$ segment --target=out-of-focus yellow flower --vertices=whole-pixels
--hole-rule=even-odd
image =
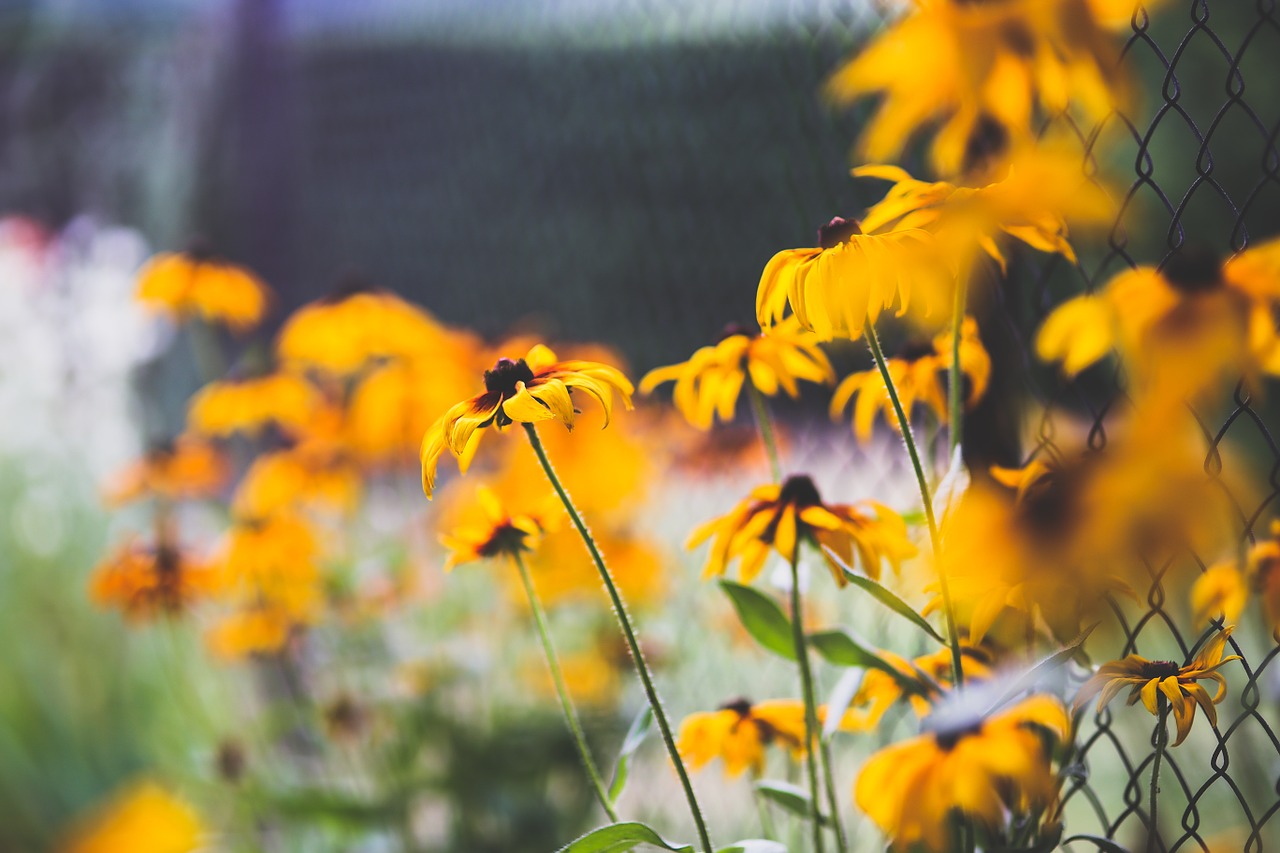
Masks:
[[[523,358],[514,361],[503,357],[484,376],[485,391],[452,407],[427,430],[421,444],[422,484],[428,499],[433,495],[437,462],[447,447],[457,458],[463,471],[474,455],[483,429],[492,426],[500,429],[513,423],[536,423],[547,420],[558,420],[571,430],[575,424],[576,414],[571,391],[576,389],[595,398],[605,412],[607,426],[615,391],[620,394],[626,407],[631,408],[632,384],[619,370],[601,363],[581,360],[558,361],[554,352],[542,345],[535,345]]]
[[[1069,740],[1072,725],[1065,708],[1054,698],[1036,695],[1003,712],[985,718],[978,715],[956,715],[926,723],[926,733],[879,751],[866,762],[855,783],[855,802],[889,838],[891,851],[925,850],[942,853],[951,849],[953,815],[958,813],[989,831],[998,830],[1007,820],[1043,809],[1056,802],[1058,785],[1045,735],[1059,744]]]
[[[222,576],[213,566],[171,544],[147,545],[134,538],[122,543],[96,567],[90,583],[90,596],[98,605],[118,607],[131,621],[151,619],[160,614],[180,614],[195,602],[211,597],[222,589]]]
[[[794,399],[799,395],[798,379],[820,384],[834,383],[835,375],[827,358],[812,335],[802,330],[794,317],[789,317],[765,333],[755,334],[740,326],[730,326],[717,344],[700,348],[685,362],[653,370],[640,381],[639,392],[646,395],[665,382],[674,381],[673,403],[690,423],[702,430],[710,429],[716,416],[726,422],[733,420],[741,388],[748,380],[765,396],[775,396],[781,389]]]
[[[800,542],[808,540],[818,548],[838,585],[848,584],[839,562],[827,553],[827,548],[847,565],[853,565],[856,552],[865,573],[878,580],[883,560],[897,568],[901,561],[918,553],[908,539],[905,521],[888,507],[870,500],[853,504],[824,504],[813,481],[807,475],[793,475],[780,485],[773,484],[757,487],[728,514],[699,526],[690,537],[688,547],[693,549],[710,538],[715,538],[704,572],[704,578],[724,574],[733,560],[740,560],[739,575],[746,584],[758,575],[772,549],[789,562],[795,558]]]
[[[766,758],[765,747],[776,744],[786,750],[793,760],[800,761],[807,752],[805,741],[805,709],[803,700],[770,700],[757,703],[741,698],[722,705],[717,711],[691,714],[682,721],[677,736],[677,747],[682,758],[692,769],[699,770],[715,758],[723,759],[726,776],[737,776],[749,769],[757,776],[763,772]],[[819,721],[825,721],[827,706],[819,706],[818,711]]]
[[[530,557],[529,566],[540,598],[548,606],[575,601],[599,601],[600,580],[580,539],[570,528],[562,528],[545,536],[536,552]],[[662,552],[652,541],[624,528],[608,525],[591,529],[601,552],[608,554],[610,570],[623,596],[630,606],[641,608],[657,603],[668,587]],[[511,597],[518,600],[517,582],[512,578]]]
[[[270,295],[267,287],[247,270],[216,257],[203,248],[182,252],[157,254],[140,270],[136,294],[139,301],[156,310],[164,312],[180,323],[196,315],[210,322],[221,323],[238,332],[246,331],[256,326],[265,314]]]
[[[148,782],[137,785],[117,796],[58,849],[62,853],[189,853],[205,847],[206,830],[199,816],[188,804],[155,783]]]
[[[1068,300],[1050,314],[1036,337],[1036,352],[1041,359],[1061,363],[1064,372],[1072,377],[1116,349],[1143,385],[1167,390],[1175,396],[1191,396],[1216,386],[1222,374],[1229,371],[1255,381],[1259,373],[1280,375],[1280,337],[1273,314],[1280,305],[1280,240],[1274,239],[1244,251],[1224,263],[1198,250],[1185,250],[1172,257],[1161,270],[1145,266],[1119,274],[1097,292]]]
[[[939,125],[930,150],[934,169],[945,176],[962,174],[984,166],[984,159],[1031,135],[1036,105],[1053,117],[1075,103],[1090,122],[1104,118],[1124,100],[1124,77],[1117,72],[1118,48],[1100,25],[1119,19],[1118,0],[1008,0],[998,3],[975,3],[964,0],[915,0],[912,10],[833,74],[826,87],[829,97],[844,104],[879,92],[885,96],[857,146],[858,159],[882,162],[898,160],[906,144],[926,126]],[[1130,16],[1138,2],[1128,2]]]
[[[299,516],[278,514],[264,519],[236,522],[228,533],[221,561],[228,586],[251,601],[268,601],[303,618],[316,610],[320,597],[320,544],[312,527]]]
[[[1183,667],[1172,661],[1152,661],[1135,654],[1104,664],[1080,689],[1075,700],[1075,709],[1080,709],[1095,697],[1099,696],[1098,713],[1124,688],[1131,688],[1126,704],[1133,705],[1140,700],[1150,713],[1158,716],[1160,712],[1160,697],[1167,699],[1176,723],[1178,736],[1173,746],[1181,745],[1189,733],[1198,704],[1213,727],[1217,725],[1216,705],[1226,697],[1226,679],[1217,670],[1227,663],[1242,659],[1237,654],[1223,658],[1226,643],[1234,629],[1229,626],[1215,635],[1192,661]],[[1216,694],[1211,698],[1199,681],[1211,681],[1217,684]]]
[[[275,373],[260,377],[215,381],[201,388],[192,399],[188,411],[188,424],[194,432],[207,436],[224,437],[240,432],[254,434],[271,423],[290,433],[296,433],[304,427],[312,416],[318,403],[318,396],[314,387],[295,374]]]
[[[154,497],[171,500],[187,500],[208,497],[218,492],[228,481],[229,468],[223,455],[210,443],[194,436],[182,435],[171,444],[158,445],[152,448],[140,459],[116,475],[106,490],[105,497],[109,504],[120,505],[142,498]]]
[[[225,660],[234,661],[253,655],[268,655],[279,651],[285,647],[296,628],[302,624],[294,614],[285,609],[269,604],[263,604],[228,615],[210,630],[206,636],[206,644],[214,655]]]
[[[944,425],[949,419],[946,382],[952,359],[952,334],[944,332],[922,346],[907,348],[896,357],[887,359],[887,366],[904,410],[909,415],[917,402],[927,406]],[[850,402],[854,402],[853,431],[864,442],[871,437],[873,422],[878,411],[883,411],[887,421],[894,429],[901,431],[886,385],[878,370],[874,369],[853,374],[842,380],[835,390],[830,405],[831,416],[838,419]],[[971,407],[981,399],[989,382],[991,360],[980,339],[976,322],[967,316],[962,325],[960,348],[960,370],[967,383],[966,406]]]
[[[1232,623],[1240,616],[1253,594],[1260,595],[1264,613],[1274,632],[1280,633],[1280,521],[1272,521],[1270,536],[1254,545],[1248,552],[1244,573],[1240,570],[1234,560],[1220,563],[1208,568],[1195,582],[1191,591],[1191,602],[1195,620],[1199,622],[1220,617]]]
[[[284,367],[290,370],[313,370],[340,377],[355,375],[375,360],[437,355],[442,351],[452,351],[458,340],[426,311],[405,301],[390,291],[354,285],[299,309],[286,321],[276,341],[277,356]]]
[[[932,701],[938,698],[937,687],[950,688],[952,678],[952,659],[950,649],[944,648],[935,652],[918,657],[910,661],[884,649],[877,653],[906,679],[916,681],[920,686],[919,691],[907,691],[902,681],[881,670],[870,669],[864,675],[858,690],[850,704],[850,714],[860,730],[870,730],[878,726],[885,713],[896,703],[905,699],[917,715],[923,717],[933,709]],[[961,659],[966,684],[991,678],[992,673],[989,654],[983,648],[963,645]],[[931,682],[920,679],[919,673],[924,673]]]
[[[859,339],[866,324],[874,324],[882,312],[897,304],[899,316],[915,305],[918,313],[927,314],[954,286],[954,273],[941,256],[932,235],[920,229],[893,229],[878,234],[866,233],[859,222],[837,217],[819,229],[818,247],[784,250],[774,255],[765,267],[757,290],[756,307],[757,321],[766,332],[783,322],[789,307],[802,328],[814,332],[820,340]]]
[[[601,708],[613,705],[618,697],[623,681],[616,663],[596,649],[567,654],[560,658],[560,665],[567,689],[576,703]],[[555,686],[544,660],[531,662],[525,671],[526,682],[546,698],[556,697]]]
[[[504,556],[514,557],[535,550],[544,532],[559,519],[555,510],[559,502],[536,515],[514,512],[505,506],[492,489],[481,485],[476,490],[476,504],[483,516],[479,523],[455,526],[447,533],[441,534],[440,541],[450,552],[443,567],[447,572],[457,565]]]
[[[361,491],[359,472],[346,457],[306,447],[294,448],[261,455],[251,464],[237,488],[232,501],[233,514],[243,518],[259,518],[305,506],[314,507],[318,506],[340,511],[349,511],[357,504]]]

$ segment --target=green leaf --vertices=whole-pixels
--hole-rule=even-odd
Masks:
[[[921,679],[907,675],[884,659],[869,645],[843,630],[834,629],[815,633],[809,636],[809,642],[827,662],[841,666],[880,670],[894,678],[906,693],[927,695],[930,687]]]
[[[557,853],[625,853],[640,844],[646,844],[679,853],[694,853],[693,847],[686,845],[674,846],[659,836],[656,831],[643,824],[636,822],[624,822],[603,827],[590,832],[560,849]]]
[[[608,797],[611,805],[615,804],[625,788],[629,773],[629,768],[632,757],[643,742],[653,725],[652,708],[646,704],[635,718],[630,726],[620,749],[613,777],[608,790]]]
[[[755,789],[766,799],[780,806],[784,809],[804,819],[808,820],[812,818],[811,799],[807,790],[791,783],[777,780],[763,780],[755,782]],[[819,814],[819,823],[825,826],[831,823],[826,816]]]
[[[841,561],[837,555],[829,549],[823,548],[824,554],[834,560],[841,568],[846,579],[853,585],[863,590],[889,609],[908,620],[938,642],[945,645],[947,641],[927,620],[893,592],[875,580],[855,572]]]
[[[787,853],[786,846],[777,841],[758,839],[749,839],[735,842],[728,847],[721,848],[715,853]]]
[[[1088,842],[1094,844],[1097,848],[1105,853],[1130,853],[1127,849],[1108,839],[1096,836],[1084,834],[1078,834],[1065,839],[1061,843],[1066,844],[1078,841]]]
[[[718,583],[730,599],[745,629],[764,648],[788,660],[796,661],[795,645],[790,621],[774,599],[748,586],[728,580],[722,580]]]
[[[1083,631],[1069,644],[1042,659],[1012,682],[990,709],[992,711],[1000,708],[1023,691],[1035,686],[1042,677],[1064,665],[1075,656],[1099,623],[1095,623]]]
[[[319,789],[300,789],[282,793],[267,793],[262,798],[267,808],[280,818],[287,821],[326,822],[343,825],[368,827],[383,824],[397,816],[399,805],[390,801],[370,801],[342,793]]]

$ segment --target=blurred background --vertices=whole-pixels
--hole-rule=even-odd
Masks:
[[[444,322],[496,339],[516,328],[615,346],[637,376],[713,340],[725,323],[752,321],[754,288],[765,261],[780,248],[811,245],[817,224],[862,209],[884,188],[849,180],[850,146],[873,104],[838,111],[820,97],[822,81],[897,8],[893,2],[764,0],[222,0],[0,0],[0,453],[0,852],[51,850],[78,816],[140,773],[165,773],[226,823],[260,828],[226,849],[397,849],[389,835],[365,830],[402,815],[412,773],[396,767],[399,801],[340,784],[320,792],[301,784],[314,767],[306,744],[243,744],[239,720],[263,702],[253,673],[207,662],[198,633],[178,624],[135,633],[87,601],[85,579],[109,542],[142,521],[101,509],[100,487],[154,435],[177,432],[199,376],[195,361],[131,302],[135,271],[151,252],[183,248],[196,235],[262,276],[279,298],[264,331],[354,274],[423,305]],[[1134,201],[1114,230],[1082,249],[1082,272],[1021,253],[1013,264],[1034,287],[999,295],[983,323],[994,352],[1025,352],[1023,336],[1063,294],[1104,279],[1130,261],[1155,262],[1189,235],[1224,252],[1275,233],[1280,211],[1280,80],[1274,73],[1280,28],[1265,4],[1169,2],[1132,41],[1124,59],[1148,97],[1100,159]],[[530,644],[524,634],[484,653],[462,647],[450,659],[486,672],[483,724],[427,701],[410,707],[394,728],[443,747],[431,769],[444,804],[417,815],[426,850],[548,850],[595,822],[555,705],[513,682],[506,656]],[[809,442],[833,489],[910,498],[910,484],[875,451],[858,456],[842,429]],[[448,640],[453,623],[410,620],[414,639],[391,654],[357,642],[312,661],[317,668],[412,662]],[[711,707],[741,691],[726,627],[725,647],[669,677],[691,686],[683,710]],[[651,512],[650,525],[669,532],[725,509],[723,495],[693,490]],[[992,436],[1016,431],[1028,394],[1025,376],[997,376],[988,409]],[[482,573],[452,578],[440,614],[492,613],[494,595]],[[238,796],[218,774],[240,749],[268,758],[262,797]],[[591,720],[605,756],[612,755],[638,703],[626,689]],[[697,564],[671,534],[667,567],[674,589],[697,588]],[[677,648],[702,610],[660,616],[654,632]],[[751,678],[785,696],[791,673],[763,658]],[[1082,395],[1042,392],[1068,410],[1089,411]],[[987,449],[992,462],[1020,458],[1015,441]],[[652,779],[669,773],[656,749],[649,756]],[[191,524],[211,538],[220,521],[202,516]],[[527,614],[497,610],[521,632]],[[290,815],[320,828],[295,833]],[[724,794],[721,816],[741,800]]]

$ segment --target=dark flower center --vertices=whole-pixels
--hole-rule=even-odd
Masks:
[[[196,235],[189,240],[183,252],[189,260],[195,263],[208,263],[214,261],[216,257],[212,244],[207,238],[201,235]]]
[[[1189,295],[1210,291],[1220,286],[1222,261],[1218,254],[1206,246],[1199,245],[1178,249],[1165,263],[1161,272],[1166,281],[1180,292]]]
[[[861,234],[860,223],[856,220],[835,217],[828,223],[820,227],[818,231],[819,246],[823,249],[830,249],[848,240],[853,236]]]
[[[987,167],[989,163],[1004,153],[1008,148],[1010,139],[1007,127],[985,112],[977,120],[966,141],[961,168],[966,172],[973,172]]]
[[[962,718],[943,725],[934,731],[934,737],[938,747],[944,751],[951,751],[963,738],[981,733],[984,721],[980,718]]]
[[[1030,58],[1035,54],[1035,39],[1033,34],[1023,22],[1018,20],[1009,20],[1000,27],[1000,36],[1009,50],[1023,57]]]
[[[922,358],[929,357],[937,355],[937,351],[932,341],[926,340],[916,340],[907,342],[899,351],[898,356],[902,360],[914,362]]]
[[[500,393],[505,397],[510,397],[516,394],[518,383],[530,383],[534,378],[534,374],[524,359],[512,360],[501,357],[492,369],[485,371],[484,376],[484,383],[487,391]]]
[[[820,495],[815,485],[810,477],[806,475],[794,475],[787,478],[782,485],[778,500],[780,506],[792,505],[798,507],[816,506],[822,503]]]
[[[724,326],[717,341],[720,342],[735,336],[754,337],[755,333],[748,327],[742,324],[736,323],[731,323]]]
[[[528,534],[523,530],[508,524],[495,529],[489,540],[477,550],[481,557],[490,558],[501,555],[512,555],[528,550],[527,539]]]
[[[729,710],[734,712],[744,718],[750,715],[752,704],[749,699],[741,696],[719,706],[717,710]]]
[[[1163,679],[1172,676],[1177,676],[1181,668],[1177,663],[1167,660],[1157,660],[1149,662],[1142,667],[1142,675],[1146,678],[1158,678]]]

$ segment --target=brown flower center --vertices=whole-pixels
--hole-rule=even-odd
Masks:
[[[530,383],[534,378],[534,374],[524,359],[512,360],[505,358],[500,358],[492,369],[485,371],[484,376],[484,383],[487,391],[500,393],[505,399],[516,395],[518,383]]]
[[[1142,676],[1145,678],[1158,678],[1163,679],[1172,676],[1177,676],[1181,668],[1177,663],[1167,660],[1157,660],[1148,662],[1142,666]]]
[[[500,555],[512,555],[528,550],[527,537],[527,532],[509,524],[505,524],[496,528],[487,542],[478,549],[479,556],[490,558]]]
[[[822,501],[819,493],[811,478],[806,475],[794,475],[787,478],[782,485],[777,503],[783,507],[790,505],[800,508],[821,505]]]
[[[970,173],[985,169],[1008,150],[1010,139],[1006,126],[985,112],[979,117],[966,140],[962,163],[963,172]]]
[[[818,231],[819,246],[823,249],[830,249],[848,240],[853,236],[862,234],[860,223],[856,220],[835,217],[828,223],[820,227]]]
[[[1222,260],[1218,254],[1206,246],[1198,245],[1179,249],[1167,260],[1161,270],[1161,274],[1168,283],[1183,294],[1190,295],[1211,291],[1219,287],[1222,282],[1221,272]]]
[[[938,353],[931,340],[918,340],[908,341],[898,352],[897,357],[905,361],[914,362],[926,357],[936,356]]]
[[[741,696],[719,706],[717,710],[729,710],[734,712],[744,718],[750,715],[752,704],[749,699]]]
[[[951,751],[963,738],[981,733],[983,726],[983,719],[979,718],[961,718],[947,723],[934,730],[934,737],[938,747],[944,751]]]

